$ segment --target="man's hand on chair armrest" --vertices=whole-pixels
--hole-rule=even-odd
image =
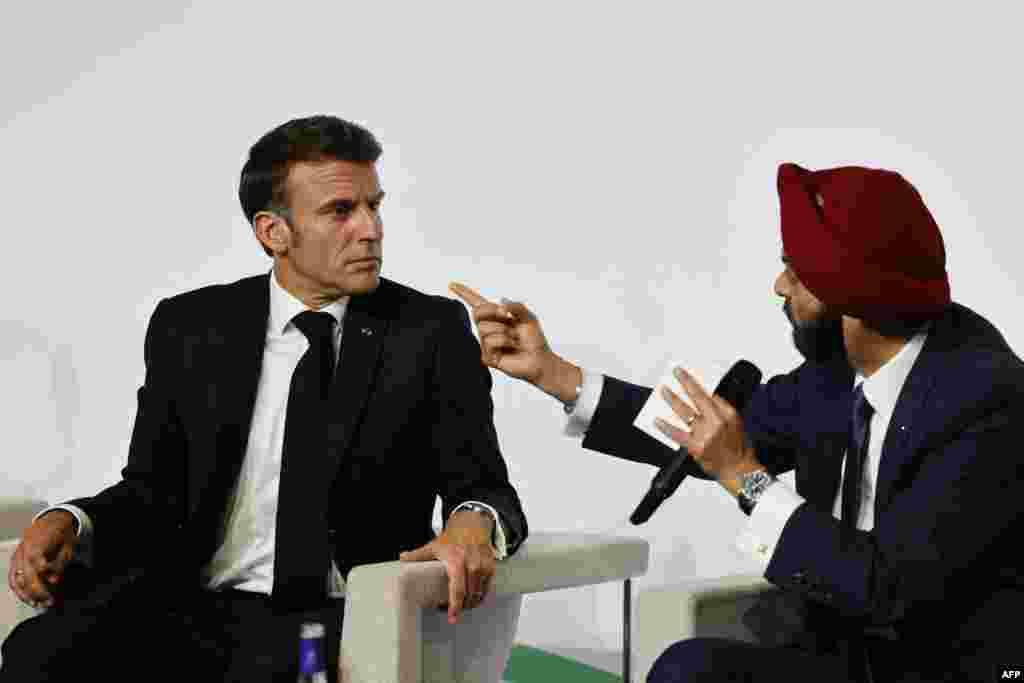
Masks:
[[[54,606],[67,564],[73,559],[77,538],[75,517],[65,510],[55,509],[37,518],[24,532],[22,539],[11,559],[8,576],[9,586],[21,601],[38,608],[48,608]]]
[[[452,624],[456,623],[461,609],[471,609],[481,604],[489,590],[496,568],[495,550],[491,542],[494,522],[491,517],[472,510],[465,510],[452,513],[443,532],[430,543],[410,551],[401,553],[400,560],[406,562],[438,560],[444,564],[449,578],[448,620]]]

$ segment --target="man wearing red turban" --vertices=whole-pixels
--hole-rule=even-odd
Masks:
[[[815,171],[783,163],[778,173],[784,270],[774,282],[805,363],[760,385],[741,413],[678,368],[676,374],[695,408],[665,387],[660,391],[690,431],[659,421],[659,428],[690,453],[688,474],[717,481],[736,498],[749,519],[738,543],[761,562],[767,579],[782,590],[747,614],[745,622],[762,636],[760,645],[703,637],[675,643],[654,664],[647,681],[989,681],[997,667],[1018,661],[1019,635],[1014,619],[1024,611],[1024,557],[1016,547],[1024,535],[1024,497],[1016,490],[1024,476],[1024,365],[991,322],[951,299],[942,234],[915,188],[898,173],[855,166]],[[520,303],[490,303],[466,287],[452,287],[471,306],[480,332],[483,363],[535,385],[566,403],[570,433],[584,434],[583,447],[661,467],[676,453],[631,426],[652,390],[583,370],[553,353],[535,316]],[[775,476],[796,469],[796,490]]]

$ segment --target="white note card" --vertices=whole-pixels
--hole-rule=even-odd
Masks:
[[[667,386],[692,408],[696,409],[694,404],[672,372],[675,367],[684,367],[710,394],[717,384],[708,386],[701,374],[680,362],[671,362],[633,423],[636,427],[670,448],[678,450],[681,446],[661,432],[655,425],[654,420],[659,417],[688,433],[690,429],[672,409],[668,402],[661,395],[661,386]],[[720,370],[717,374],[724,375]]]

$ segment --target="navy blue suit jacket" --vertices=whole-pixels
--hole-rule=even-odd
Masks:
[[[968,308],[955,304],[935,323],[901,393],[882,445],[873,531],[858,531],[853,542],[844,546],[832,508],[839,486],[852,402],[853,372],[844,360],[826,364],[807,363],[760,386],[742,415],[761,462],[775,473],[796,469],[797,490],[806,500],[788,521],[765,574],[767,579],[803,599],[809,611],[807,626],[822,641],[846,628],[895,631],[896,643],[876,643],[876,656],[900,659],[891,672],[922,669],[958,680],[988,680],[993,665],[1015,661],[1020,645],[1019,615],[1024,614],[1024,554],[1018,550],[1024,536],[1024,366],[992,324]],[[651,391],[609,377],[583,446],[639,462],[661,465],[675,453],[630,425]],[[690,474],[705,477],[693,460]]]

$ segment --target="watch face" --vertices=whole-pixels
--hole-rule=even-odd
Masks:
[[[773,479],[768,472],[761,470],[741,476],[741,490],[743,494],[749,498],[756,499]]]

